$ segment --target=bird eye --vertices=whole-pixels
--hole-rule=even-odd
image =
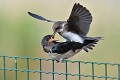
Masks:
[[[61,28],[59,25],[55,30],[57,30]]]
[[[69,24],[67,23],[64,25],[67,26]]]
[[[50,38],[51,37],[47,37],[46,40],[49,40]]]

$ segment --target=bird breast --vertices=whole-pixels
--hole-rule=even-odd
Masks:
[[[69,41],[74,42],[78,42],[83,43],[84,41],[84,40],[80,35],[70,32],[65,32],[61,34],[63,37]]]

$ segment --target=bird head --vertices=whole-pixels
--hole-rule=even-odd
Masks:
[[[65,32],[66,22],[67,21],[58,21],[54,23],[52,28],[53,28],[54,33],[53,34],[55,35],[57,33],[61,34],[64,30]]]
[[[52,50],[52,48],[55,44],[57,40],[55,40],[53,35],[48,35],[44,36],[41,42],[41,44],[43,48],[44,51],[48,53],[48,51],[49,53],[51,48]]]
[[[47,35],[45,36],[44,36],[41,42],[42,45],[45,46],[51,44],[49,43],[54,43],[58,40],[55,40],[53,35]]]

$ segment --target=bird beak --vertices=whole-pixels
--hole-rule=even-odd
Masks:
[[[55,40],[53,35],[52,35],[50,40],[49,41],[50,43],[58,41],[59,40]]]
[[[56,31],[54,31],[54,33],[52,35],[53,39],[56,33]]]

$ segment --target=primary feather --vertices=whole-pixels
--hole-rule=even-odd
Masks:
[[[29,12],[28,13],[29,15],[37,19],[42,20],[49,22],[54,22],[56,21],[49,20],[39,15]]]
[[[92,18],[91,14],[88,9],[87,9],[78,3],[79,4],[75,3],[72,9],[69,19],[67,20],[68,24],[68,31],[71,31],[83,36],[86,36],[88,34],[91,22],[92,22]]]

